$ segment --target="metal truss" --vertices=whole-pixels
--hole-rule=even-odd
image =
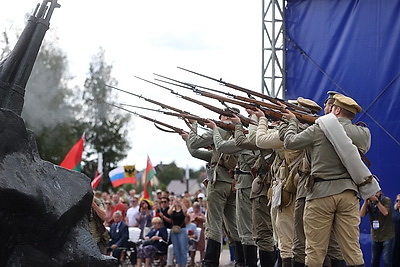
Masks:
[[[285,0],[263,0],[262,7],[263,15],[262,52],[262,72],[263,76],[262,81],[262,93],[266,94],[270,96],[284,98],[285,96],[285,27],[284,23],[285,7]]]

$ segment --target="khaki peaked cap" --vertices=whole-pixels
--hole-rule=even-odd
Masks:
[[[362,110],[361,106],[359,106],[357,102],[351,98],[340,94],[337,94],[332,97],[336,100],[335,101],[333,104],[347,110],[352,113],[355,114],[361,112]]]
[[[310,109],[312,111],[318,112],[318,111],[322,110],[322,106],[321,108],[317,103],[312,100],[301,97],[299,97],[298,96],[297,101],[300,107],[301,106]]]

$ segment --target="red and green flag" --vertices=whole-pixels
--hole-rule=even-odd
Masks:
[[[148,155],[147,156],[147,162],[145,175],[144,192],[143,198],[153,200],[152,188],[152,184],[151,182],[156,173],[155,169],[152,164]]]
[[[74,145],[65,157],[63,161],[61,162],[60,166],[70,170],[81,171],[81,166],[82,156],[84,145],[85,134],[83,134],[79,141]]]

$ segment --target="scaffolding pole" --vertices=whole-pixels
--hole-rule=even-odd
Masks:
[[[285,26],[284,24],[285,0],[263,0],[262,13],[263,22],[262,37],[262,93],[266,94],[272,97],[276,97],[285,98]]]

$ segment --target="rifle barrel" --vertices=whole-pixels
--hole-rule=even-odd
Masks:
[[[199,73],[180,67],[178,67],[178,68],[191,73],[216,81],[223,85],[236,90],[241,91],[245,93],[250,97],[252,95],[256,96],[269,101],[279,106],[279,102],[283,103],[287,106],[291,106],[290,107],[296,110],[302,111],[307,113],[311,113],[311,110],[308,109],[303,107],[298,106],[281,99],[275,97],[271,97],[256,91],[255,91],[236,85],[223,81],[221,77],[218,81],[218,79]]]
[[[144,96],[133,93],[116,87],[115,86],[107,85],[106,83],[106,86],[117,90],[123,92],[137,97],[146,101],[157,105],[162,107],[163,108],[172,110],[179,113],[186,113],[190,114],[189,112],[185,111],[182,110],[166,104],[160,102],[149,98],[144,97]]]
[[[112,106],[120,109],[130,113],[141,118],[148,120],[156,124],[158,124],[164,126],[173,130],[174,132],[178,133],[182,134],[181,133],[185,132],[183,129],[176,127],[158,120],[142,115],[138,113],[124,108],[114,104],[110,103],[104,102],[105,103]],[[159,130],[160,128],[156,126]]]

